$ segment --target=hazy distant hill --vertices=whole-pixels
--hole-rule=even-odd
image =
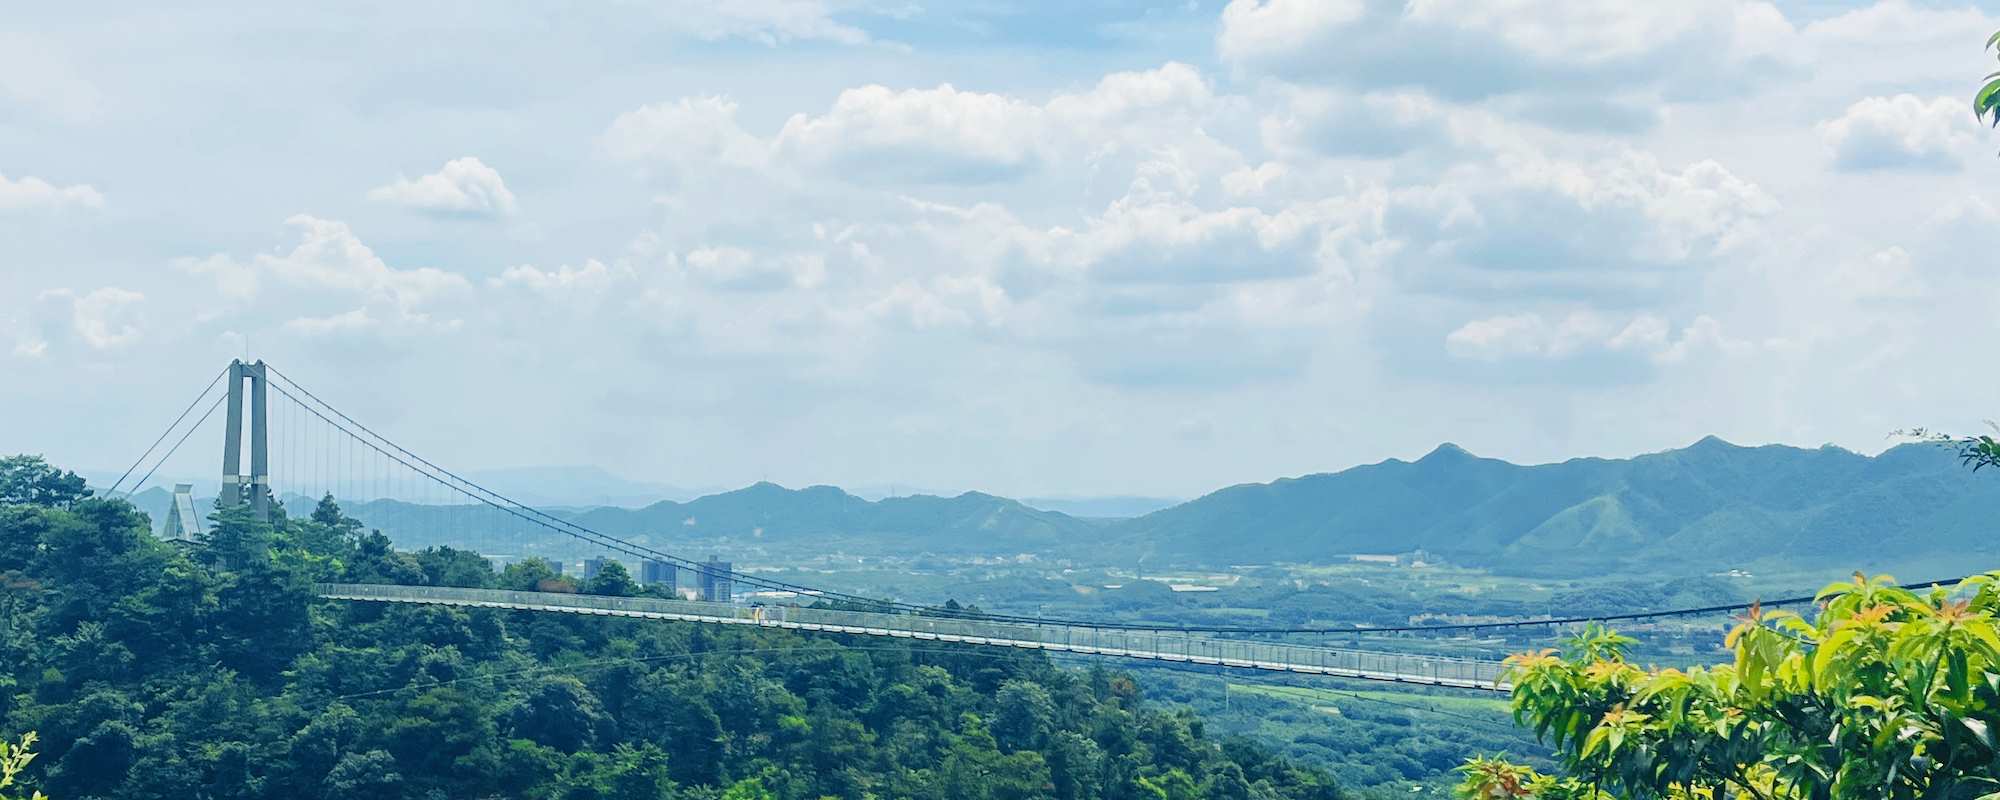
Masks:
[[[695,537],[742,536],[773,542],[835,539],[862,540],[879,547],[896,547],[919,551],[1004,552],[1052,548],[1091,534],[1098,526],[1063,514],[1032,508],[1016,501],[976,492],[950,497],[915,495],[868,501],[827,485],[792,490],[767,482],[682,503],[662,502],[640,509],[598,508],[573,516],[582,525],[610,534],[654,533],[674,538],[677,534]]]
[[[1035,508],[1063,513],[1071,516],[1107,519],[1120,519],[1136,517],[1174,506],[1184,501],[1176,499],[1140,496],[1106,496],[1102,497],[1023,497],[1020,502]]]
[[[1094,534],[1105,524],[1029,507],[1015,501],[974,492],[947,498],[923,495],[868,501],[827,485],[793,490],[769,483],[762,483],[685,502],[663,501],[641,508],[542,509],[551,516],[683,557],[707,555],[688,550],[694,540],[713,547],[718,541],[791,547],[805,559],[834,547],[856,553],[939,553],[1006,554],[1055,551]],[[523,522],[519,516],[481,506],[418,505],[386,500],[347,504],[349,513],[390,535],[403,548],[447,544],[498,554],[552,553],[568,558],[612,553]],[[530,533],[534,544],[523,549],[522,533]]]
[[[1999,567],[2000,476],[1972,475],[1945,448],[1906,444],[1873,458],[1837,448],[1741,447],[1710,437],[1686,448],[1625,459],[1576,459],[1556,464],[1524,466],[1478,457],[1447,443],[1415,463],[1393,460],[1343,471],[1234,487],[1112,527],[1106,552],[1144,553],[1162,561],[1207,564],[1330,560],[1345,554],[1400,552],[1423,548],[1462,562],[1533,572],[1584,568],[1713,569],[1761,564],[1795,567],[1881,568],[1955,563],[1978,569]]]

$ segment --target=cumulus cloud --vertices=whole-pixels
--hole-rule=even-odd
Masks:
[[[520,288],[538,294],[549,295],[574,292],[600,292],[608,288],[617,280],[631,275],[631,269],[623,265],[613,267],[595,259],[589,259],[580,268],[564,264],[553,270],[544,270],[531,265],[518,265],[504,270],[500,276],[489,280],[489,285],[498,288]]]
[[[1254,197],[1265,192],[1285,177],[1289,169],[1282,162],[1266,161],[1254,167],[1246,166],[1230,171],[1221,178],[1221,185],[1226,195],[1232,198]]]
[[[748,132],[738,123],[736,103],[721,97],[695,97],[641,107],[616,118],[598,141],[607,156],[656,168],[667,179],[681,179],[719,166],[786,174],[801,173],[863,185],[981,184],[1019,179],[1053,163],[1082,164],[1119,152],[1151,156],[1158,148],[1187,152],[1224,150],[1202,131],[1198,119],[1214,111],[1218,99],[1198,69],[1172,61],[1156,69],[1110,73],[1086,91],[1055,94],[1043,102],[1008,94],[959,89],[951,84],[902,90],[873,84],[841,91],[824,113],[795,113],[770,137]]]
[[[1627,151],[1588,161],[1549,158],[1532,152],[1510,154],[1495,164],[1454,168],[1438,183],[1394,190],[1384,211],[1385,229],[1401,246],[1394,258],[1410,271],[1407,276],[1430,290],[1474,293],[1543,290],[1586,293],[1609,288],[1628,288],[1647,272],[1709,266],[1751,238],[1759,221],[1779,211],[1779,203],[1761,188],[1710,160],[1675,169],[1663,167],[1650,155]]]
[[[464,157],[447,161],[439,171],[413,179],[399,176],[396,181],[369,191],[369,197],[374,200],[393,204],[433,215],[451,217],[491,218],[515,214],[517,207],[516,200],[498,172],[475,157]]]
[[[433,268],[396,269],[389,266],[358,238],[345,223],[296,214],[286,222],[300,231],[300,242],[293,250],[281,256],[259,255],[254,263],[281,280],[302,286],[360,293],[407,310],[445,294],[467,288],[468,282],[458,274]]]
[[[740,291],[769,291],[786,288],[809,289],[820,285],[826,278],[825,258],[817,253],[761,254],[735,246],[713,246],[693,249],[680,259],[686,273],[700,284],[715,288]]]
[[[1450,138],[1449,116],[1441,104],[1425,94],[1414,92],[1379,92],[1359,94],[1320,89],[1295,88],[1289,91],[1283,113],[1268,115],[1260,123],[1265,146],[1279,152],[1300,151],[1329,156],[1381,157],[1398,155],[1411,150],[1447,142]]]
[[[1299,276],[1316,268],[1315,254],[1324,222],[1316,207],[1293,207],[1272,214],[1247,206],[1207,211],[1187,202],[1132,202],[1121,200],[1092,222],[1083,235],[1083,256],[1095,277],[1108,281],[1213,283]]]
[[[819,168],[834,170],[857,182],[905,181],[934,182],[979,182],[1010,177],[1032,167],[1041,135],[1042,109],[1003,95],[960,91],[947,83],[936,88],[898,91],[877,85],[844,90],[824,116],[794,115],[777,136],[777,147],[782,154]]]
[[[141,308],[145,296],[139,292],[108,285],[81,294],[66,288],[42,291],[36,296],[31,321],[17,335],[13,351],[16,356],[35,358],[66,351],[77,345],[92,351],[110,351],[134,344],[142,337]]]
[[[464,296],[472,285],[460,274],[430,267],[398,268],[388,265],[343,222],[296,214],[285,222],[298,231],[298,242],[288,251],[260,254],[246,260],[225,254],[175,260],[174,266],[184,272],[212,279],[221,293],[241,304],[279,289],[292,291],[283,301],[307,305],[331,301],[364,303],[360,314],[349,312],[325,317],[301,317],[301,324],[290,329],[300,332],[322,334],[360,329],[378,321],[412,325],[450,327],[454,321],[434,319],[430,309],[450,298]]]
[[[0,212],[34,209],[58,209],[70,207],[101,208],[104,204],[104,198],[98,190],[87,184],[58,186],[40,178],[28,175],[13,180],[0,172]]]
[[[138,304],[144,300],[144,296],[138,292],[116,287],[102,287],[75,299],[73,310],[73,321],[78,334],[88,346],[100,350],[122,346],[136,340],[141,334],[135,319]]]
[[[1979,129],[1960,98],[1940,97],[1927,100],[1907,93],[1891,97],[1869,97],[1850,105],[1841,116],[1821,123],[1817,128],[1836,167],[1848,171],[1907,169],[1936,171],[1960,169],[1964,153],[1978,150]]]

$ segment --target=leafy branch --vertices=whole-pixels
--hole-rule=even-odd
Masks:
[[[2000,127],[2000,70],[1985,76],[1986,83],[1975,95],[1973,106],[1976,117],[1983,122],[1990,116],[1993,127]],[[1995,51],[2000,56],[2000,32],[1996,32],[1986,41],[1986,49]]]
[[[30,732],[22,736],[18,744],[11,744],[0,740],[0,800],[10,800],[15,796],[4,793],[16,783],[17,777],[35,757],[35,753],[31,749],[37,738],[35,733]],[[31,794],[28,800],[48,800],[38,791]]]

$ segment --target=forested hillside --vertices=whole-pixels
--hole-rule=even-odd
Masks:
[[[536,560],[493,574],[475,553],[442,549],[403,554],[325,501],[308,514],[260,525],[239,508],[219,513],[206,546],[183,550],[152,537],[145,517],[124,501],[88,499],[78,482],[27,459],[6,462],[0,481],[0,737],[40,732],[34,783],[57,798],[667,798],[1339,798],[1331,779],[1244,744],[1221,745],[1205,736],[1198,718],[1147,710],[1132,679],[1110,671],[1058,669],[1039,656],[1010,651],[844,640],[783,632],[517,612],[333,603],[315,600],[308,584],[327,579],[630,593],[631,578],[613,567],[589,586],[570,586]]]

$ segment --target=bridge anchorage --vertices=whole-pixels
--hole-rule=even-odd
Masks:
[[[643,566],[642,574],[672,576],[677,570],[703,579],[703,585],[755,587],[795,596],[806,603],[824,600],[875,610],[856,611],[793,605],[754,605],[725,597],[696,600],[384,584],[322,584],[315,588],[320,597],[337,601],[435,605],[750,626],[1039,650],[1046,652],[1501,692],[1511,691],[1498,661],[1330,647],[1292,641],[1199,634],[1366,634],[1371,629],[1278,630],[1184,627],[966,612],[820,589],[737,570],[722,561],[697,561],[654,548],[645,537],[618,537],[513,499],[431,462],[358,422],[265,362],[235,360],[224,370],[225,392],[208,410],[227,402],[220,507],[248,505],[259,520],[269,520],[275,503],[333,495],[370,526],[431,544],[443,543],[493,556],[495,545],[521,552],[587,551],[586,559],[601,567],[607,558],[625,557]],[[282,494],[273,491],[273,462],[290,465],[307,476],[277,475]],[[282,402],[274,437],[271,394]],[[248,469],[243,470],[247,398]],[[188,410],[206,400],[214,382]],[[274,460],[272,442],[284,445]]]

